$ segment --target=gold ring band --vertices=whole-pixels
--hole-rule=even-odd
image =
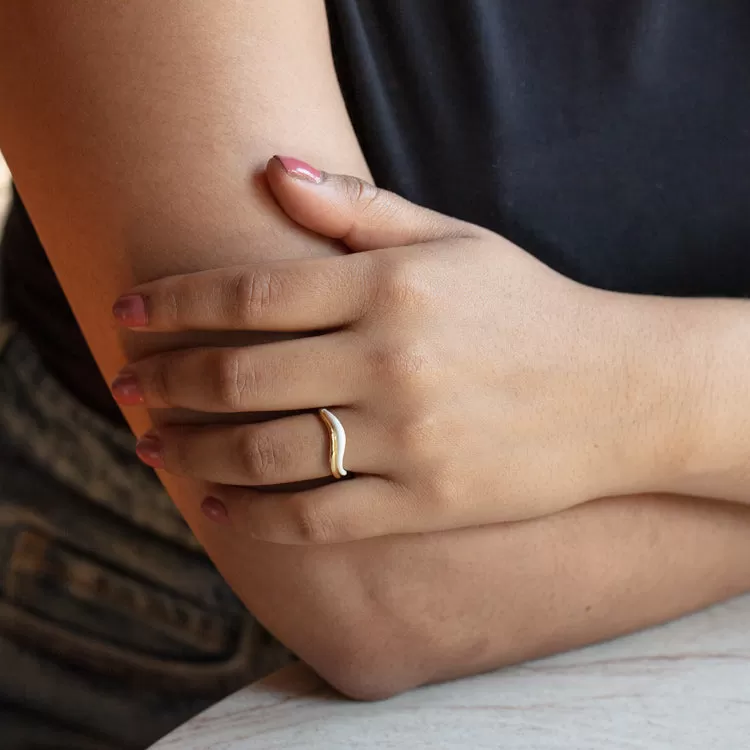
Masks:
[[[338,418],[329,410],[325,408],[320,408],[318,413],[325,426],[328,428],[330,440],[330,469],[332,476],[336,479],[340,479],[348,474],[344,468],[343,462],[346,445],[346,434],[342,424]]]

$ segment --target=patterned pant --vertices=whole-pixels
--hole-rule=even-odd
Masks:
[[[50,376],[26,336],[0,322],[0,749],[5,750],[53,748],[57,750],[99,750],[146,747],[178,724],[235,689],[270,672],[295,658],[244,610],[208,560],[151,471],[135,459],[133,435],[115,427],[79,403]]]

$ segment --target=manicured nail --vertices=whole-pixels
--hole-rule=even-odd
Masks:
[[[201,509],[203,513],[209,520],[222,525],[229,525],[229,517],[227,509],[222,501],[214,497],[208,497],[201,503]]]
[[[112,310],[114,316],[121,325],[128,327],[145,327],[148,323],[148,319],[145,300],[143,296],[139,295],[126,295],[119,298],[114,304]]]
[[[115,399],[119,404],[127,406],[144,404],[144,397],[136,376],[131,373],[120,373],[111,384],[111,390]]]
[[[136,452],[141,461],[152,468],[159,469],[164,468],[163,449],[162,443],[157,434],[150,432],[143,435],[136,443]]]
[[[307,163],[293,157],[279,156],[274,157],[279,161],[284,169],[290,176],[318,184],[322,182],[322,173],[318,170]]]

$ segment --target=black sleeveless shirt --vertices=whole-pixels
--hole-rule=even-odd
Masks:
[[[485,0],[328,0],[332,42],[340,82],[354,126],[377,183],[421,204],[499,232],[566,275],[590,285],[629,292],[682,296],[746,296],[750,291],[750,4],[742,0]],[[52,371],[84,401],[113,416],[117,414],[20,202],[15,200],[2,244],[6,301],[11,315],[32,336]]]

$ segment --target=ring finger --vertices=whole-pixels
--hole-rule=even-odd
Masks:
[[[317,414],[302,414],[259,423],[227,426],[169,426],[148,434],[139,440],[137,451],[142,460],[154,468],[219,484],[246,486],[270,486],[326,477],[331,474],[329,432]],[[346,469],[358,473],[375,474],[384,469],[387,442],[382,440],[375,425],[369,421],[365,429],[361,417],[352,409],[336,408],[335,413],[345,427],[347,440],[343,463]]]

